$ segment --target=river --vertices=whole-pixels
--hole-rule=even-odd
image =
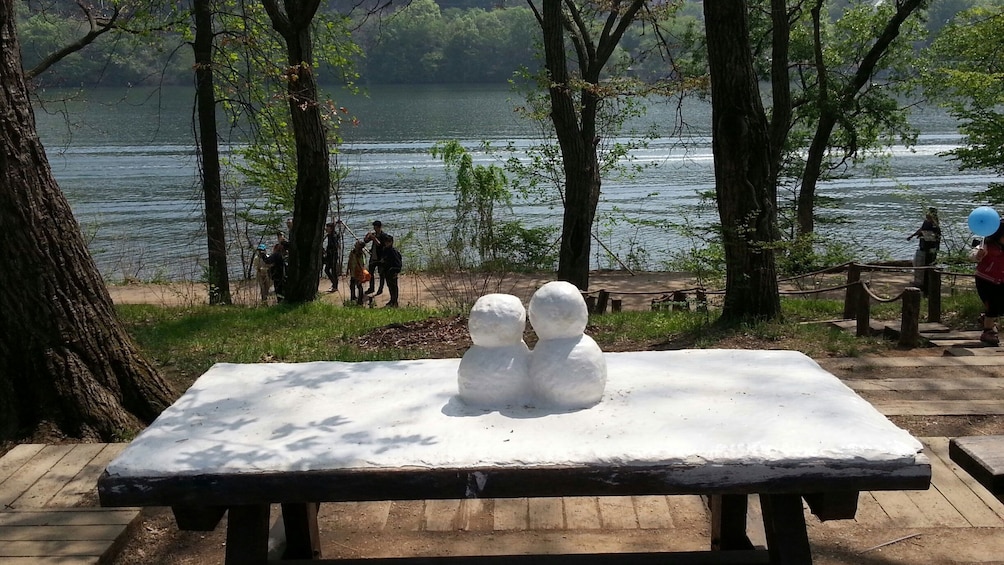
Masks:
[[[205,259],[197,163],[193,149],[191,89],[171,88],[152,95],[140,89],[91,90],[81,99],[35,107],[38,128],[56,178],[67,197],[103,276],[110,281],[200,279]],[[473,151],[476,164],[500,164],[501,154],[490,155],[477,150],[484,139],[499,147],[509,142],[522,149],[534,142],[534,127],[512,111],[520,98],[503,86],[448,86],[373,87],[365,96],[348,96],[337,100],[359,124],[343,126],[338,161],[350,171],[340,187],[343,222],[360,235],[375,218],[400,240],[407,264],[421,265],[433,234],[449,233],[454,180],[429,153],[434,142],[456,138]],[[820,194],[838,199],[834,207],[821,211],[825,217],[846,217],[850,223],[818,226],[821,233],[858,248],[861,260],[910,259],[916,244],[904,239],[918,227],[928,204],[939,207],[947,245],[963,245],[969,237],[965,218],[976,204],[972,196],[997,177],[981,171],[960,172],[942,153],[962,142],[954,121],[941,111],[929,109],[916,113],[913,120],[922,133],[916,147],[893,147],[889,170],[876,179],[865,170],[852,170],[842,179],[821,184]],[[647,166],[630,178],[605,178],[597,232],[604,246],[633,267],[661,271],[670,257],[696,244],[679,231],[658,226],[660,222],[700,225],[718,220],[713,205],[701,204],[698,192],[714,190],[707,104],[688,103],[684,114],[690,128],[687,139],[659,137],[634,154],[635,163]],[[513,214],[530,225],[561,225],[559,202],[517,202]],[[658,123],[667,131],[675,122],[675,108],[668,104],[651,104],[645,118],[632,123],[639,129]],[[595,244],[592,268],[616,267],[618,262]],[[231,217],[243,202],[236,196],[228,206]],[[52,100],[65,96],[66,90],[43,93]],[[234,271],[240,272],[239,251],[234,249]],[[247,247],[247,237],[234,246]]]

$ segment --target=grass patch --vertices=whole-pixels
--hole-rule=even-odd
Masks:
[[[250,363],[269,362],[347,361],[394,360],[409,357],[410,351],[389,348],[379,351],[364,351],[351,345],[350,340],[374,329],[392,324],[409,322],[439,315],[437,311],[417,308],[383,309],[345,308],[320,301],[298,306],[278,306],[262,308],[207,306],[171,307],[151,305],[122,305],[117,307],[120,318],[139,347],[173,384],[186,387],[216,362]]]

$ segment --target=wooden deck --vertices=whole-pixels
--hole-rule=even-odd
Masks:
[[[678,533],[700,534],[679,549],[698,551],[707,540],[707,511],[702,498],[689,496],[638,496],[634,497],[567,497],[563,498],[351,503],[321,505],[329,528],[348,533],[380,531],[414,533],[414,543],[428,545],[428,533],[458,531],[483,532],[506,541],[508,550],[519,552],[520,534],[532,533],[539,539],[545,536],[555,551],[581,549],[584,539],[615,539],[627,548]],[[108,562],[140,513],[133,509],[98,509],[94,482],[107,464],[125,444],[20,445],[0,459],[0,565],[90,564]],[[887,415],[908,414],[1003,414],[1004,357],[937,357],[870,359],[828,359],[819,362]],[[959,536],[993,536],[1004,539],[1004,505],[948,458],[948,437],[921,438],[932,464],[932,489],[922,492],[862,492],[856,520],[820,523],[807,512],[810,531],[856,528],[884,532],[898,531],[919,532],[949,531]],[[938,366],[971,367],[964,377],[945,379],[939,375]],[[750,523],[756,523],[758,506],[752,497]],[[762,543],[755,530],[751,533],[754,543]],[[997,555],[987,555],[986,562],[999,561]],[[470,551],[478,552],[477,542],[472,539]]]

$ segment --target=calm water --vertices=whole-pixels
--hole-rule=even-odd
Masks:
[[[175,88],[156,98],[117,90],[87,93],[89,99],[36,108],[36,118],[55,175],[70,202],[103,274],[109,279],[199,277],[206,243],[201,230],[201,206],[192,131],[192,92]],[[359,235],[376,218],[395,236],[415,234],[415,242],[427,237],[419,234],[449,232],[453,181],[428,151],[437,140],[457,139],[473,150],[484,140],[524,147],[533,141],[535,129],[513,113],[518,100],[504,87],[424,87],[372,89],[367,96],[337,100],[359,119],[358,127],[347,126],[341,131],[346,142],[336,158],[351,171],[341,188],[343,221]],[[890,172],[876,180],[864,171],[850,171],[846,178],[822,185],[821,194],[839,198],[838,206],[825,213],[849,217],[852,223],[819,229],[830,236],[856,242],[866,250],[862,259],[911,258],[916,245],[904,238],[919,226],[926,205],[938,206],[947,235],[958,242],[968,241],[965,217],[975,204],[972,196],[996,177],[978,172],[961,173],[940,154],[961,142],[953,121],[940,112],[926,111],[914,117],[923,134],[916,148],[895,147]],[[669,255],[693,244],[674,231],[656,227],[635,227],[627,218],[647,222],[686,222],[701,224],[718,220],[713,208],[701,206],[696,193],[714,189],[707,106],[694,102],[684,112],[690,127],[685,147],[679,138],[659,138],[635,154],[636,163],[651,165],[633,179],[604,178],[598,233],[608,248],[624,257],[633,246],[644,246],[647,269],[661,269]],[[513,213],[531,225],[561,224],[560,202],[545,203],[517,203]],[[675,108],[654,104],[639,129],[656,122],[671,130]],[[593,267],[612,267],[614,263],[594,244]],[[420,244],[403,249],[412,266],[421,260]],[[248,238],[235,238],[234,270],[240,272],[238,247],[247,247]],[[490,165],[502,157],[475,153],[476,163]]]

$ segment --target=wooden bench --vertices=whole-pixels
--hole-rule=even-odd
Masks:
[[[950,458],[978,481],[1000,500],[1004,503],[1004,435],[992,435],[988,436],[972,436],[955,438],[950,441],[949,448]]]

